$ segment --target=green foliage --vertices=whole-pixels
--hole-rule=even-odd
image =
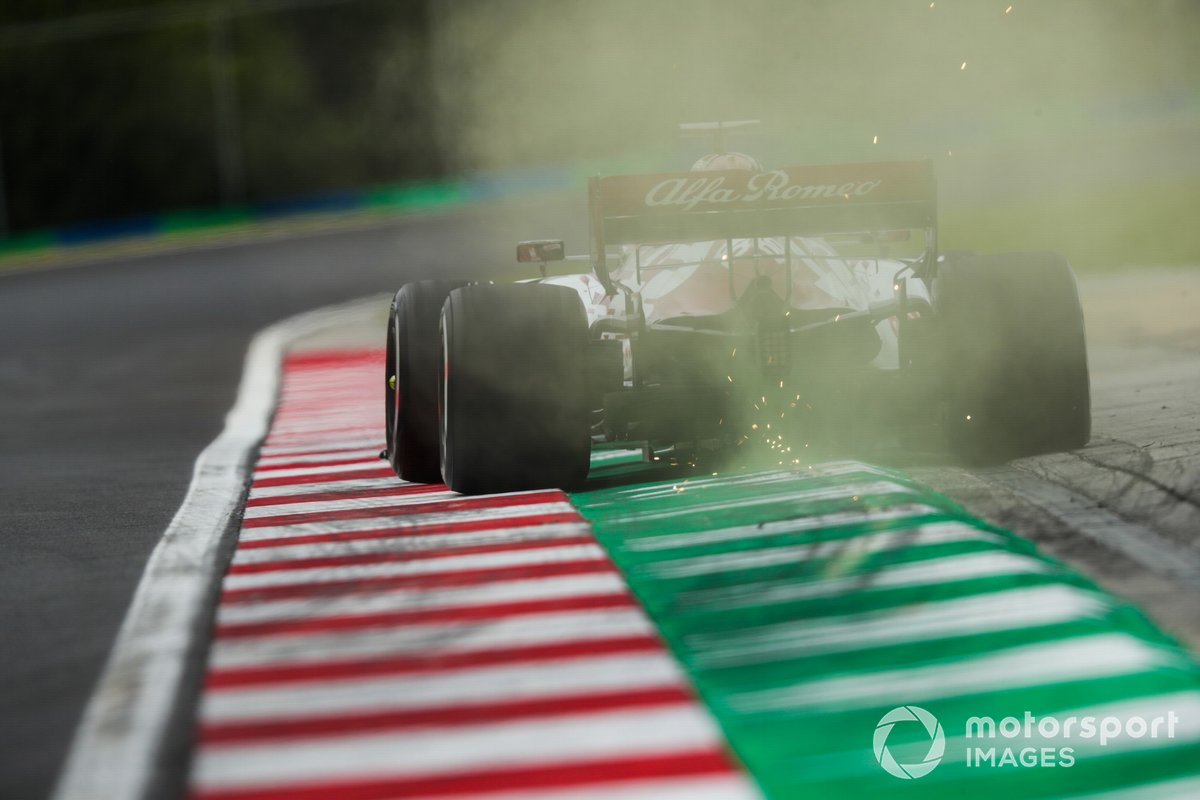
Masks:
[[[0,65],[0,121],[11,226],[16,229],[151,211],[211,195],[216,185],[208,141],[211,124],[208,81],[203,62],[203,31],[173,26],[155,32],[131,32],[82,43],[71,41],[6,51]]]
[[[16,231],[222,203],[214,79],[220,70],[231,68],[235,115],[229,120],[234,148],[244,166],[244,199],[252,202],[437,175],[442,171],[423,103],[428,83],[423,52],[427,25],[424,0],[369,0],[212,17],[203,6],[109,0],[46,3],[17,0],[0,8],[0,138],[10,230]],[[214,19],[226,19],[229,63],[213,47]],[[254,11],[238,4],[212,3],[212,10]]]

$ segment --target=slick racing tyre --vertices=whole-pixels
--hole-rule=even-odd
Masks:
[[[429,483],[441,481],[440,469],[437,410],[437,385],[440,368],[440,346],[439,321],[442,308],[451,290],[467,285],[462,281],[429,280],[405,284],[393,299],[388,321],[385,376],[386,402],[385,406],[387,458],[400,478],[407,481]]]
[[[442,345],[443,369],[439,386],[442,475],[449,488],[467,495],[553,487],[570,488],[580,485],[587,476],[590,454],[590,422],[586,375],[587,322],[582,302],[575,291],[559,286],[508,284],[468,286],[451,292],[442,315]]]
[[[941,329],[945,429],[951,449],[969,463],[995,463],[1028,455],[1081,448],[1089,441],[1091,426],[1089,379],[1083,317],[1073,273],[1064,257],[1051,253],[1016,253],[1000,255],[950,258],[940,265],[934,293]]]

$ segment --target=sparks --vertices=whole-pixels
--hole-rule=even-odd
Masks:
[[[963,61],[960,67],[960,71],[961,71],[965,70],[967,66],[967,62]]]
[[[873,138],[873,144],[877,144],[878,142],[878,135],[874,135]]]
[[[1004,14],[1008,14],[1013,10],[1013,6],[1009,5],[1005,10]]]

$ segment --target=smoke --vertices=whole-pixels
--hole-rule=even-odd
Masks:
[[[749,118],[764,120],[759,135],[730,142],[772,164],[929,157],[935,159],[941,180],[944,233],[952,245],[990,249],[1052,247],[1088,264],[1147,256],[1161,260],[1200,260],[1200,245],[1178,208],[1195,209],[1200,153],[1200,56],[1192,44],[1200,33],[1200,6],[1185,0],[1038,3],[1019,0],[811,0],[807,2],[637,2],[633,0],[474,0],[433,6],[432,45],[438,132],[451,169],[463,171],[582,162],[604,170],[681,169],[707,145],[677,139],[678,122]],[[1147,225],[1170,235],[1145,236]]]

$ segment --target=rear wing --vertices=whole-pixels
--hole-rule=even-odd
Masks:
[[[742,171],[689,172],[590,178],[589,195],[593,256],[602,265],[605,246],[776,236],[806,235],[936,227],[936,185],[931,161],[914,161],[799,167],[791,167],[755,174]]]

